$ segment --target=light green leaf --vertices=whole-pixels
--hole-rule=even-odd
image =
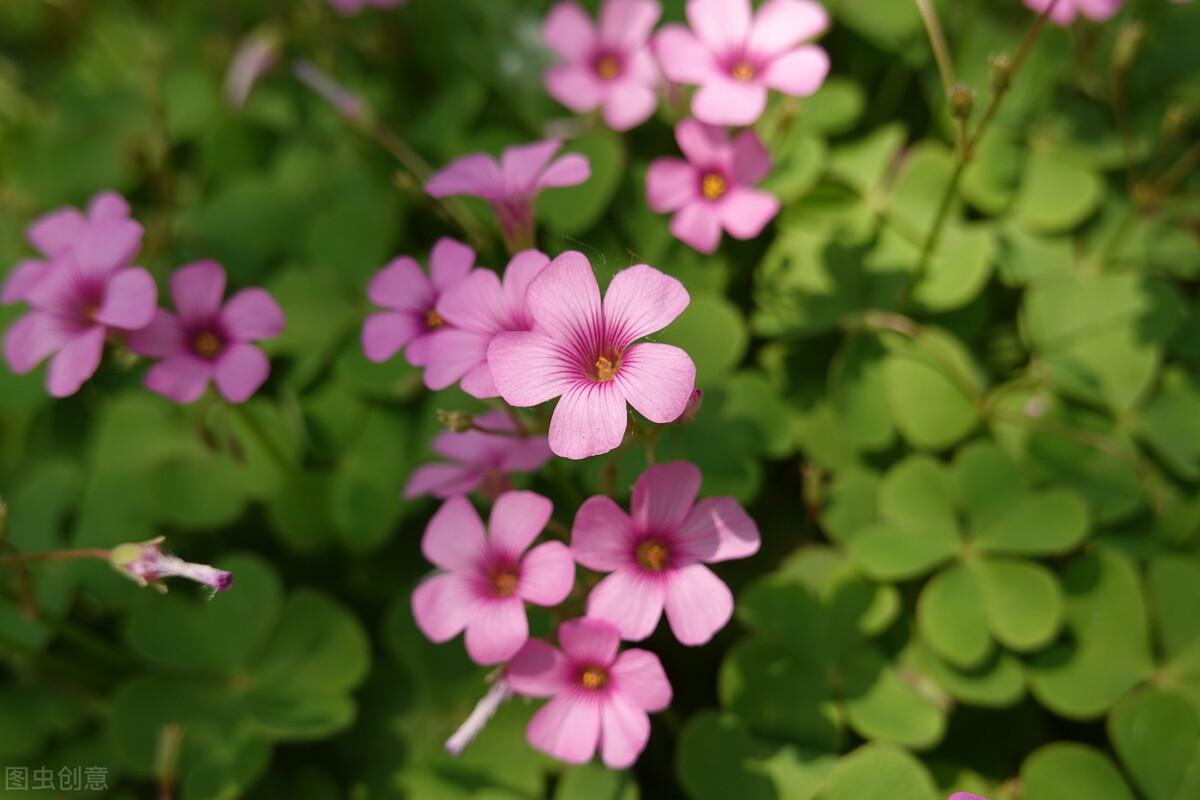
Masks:
[[[1101,177],[1087,167],[1074,161],[1067,155],[1035,148],[1026,161],[1025,175],[1013,209],[1015,217],[1033,231],[1048,233],[1070,230],[1082,222],[1096,210],[1103,196],[1103,183]]]
[[[824,791],[820,795],[821,800],[863,800],[867,798],[887,798],[891,800],[935,800],[938,796],[933,780],[923,764],[903,749],[882,743],[870,743],[864,745],[841,759],[835,768]]]
[[[1043,555],[1061,554],[1078,545],[1086,536],[1088,528],[1087,507],[1072,491],[1052,489],[1027,495],[1019,501],[1011,511],[975,534],[974,541],[985,552],[1012,554]]]
[[[1149,688],[1127,696],[1113,709],[1108,718],[1109,736],[1121,760],[1135,782],[1149,800],[1186,800],[1200,795],[1200,716],[1183,696],[1157,688]]]
[[[1022,652],[1038,649],[1047,644],[1058,632],[1063,620],[1064,606],[1062,591],[1054,574],[1042,566],[1022,561],[985,558],[972,564],[970,570],[982,593],[989,627],[995,638],[1005,646]]]
[[[939,573],[922,589],[917,606],[917,623],[924,638],[932,649],[955,666],[967,668],[976,666],[986,658],[992,647],[985,611],[984,597],[975,575],[962,565],[955,565]]]
[[[1134,800],[1134,796],[1119,772],[1109,759],[1099,751],[1084,745],[1073,743],[1057,743],[1044,746],[1029,756],[1022,766],[1020,774],[1023,796],[1027,800]]]

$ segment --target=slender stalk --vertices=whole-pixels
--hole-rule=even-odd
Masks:
[[[110,549],[90,548],[88,549],[60,550],[0,557],[0,566],[13,566],[45,561],[60,561],[90,559],[108,560],[110,556]]]
[[[1162,195],[1170,194],[1183,180],[1187,178],[1200,163],[1200,141],[1196,143],[1165,171],[1155,182],[1155,189],[1157,194]]]
[[[935,58],[945,93],[949,96],[953,87],[957,82],[946,39],[935,10],[929,0],[914,0],[926,29]]]
[[[177,723],[169,723],[161,727],[158,736],[155,757],[155,775],[158,786],[158,800],[174,800],[184,729]]]

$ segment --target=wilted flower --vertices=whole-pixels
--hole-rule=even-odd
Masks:
[[[577,619],[564,622],[557,631],[562,652],[539,639],[530,640],[506,667],[505,680],[514,691],[527,696],[552,698],[529,721],[526,737],[533,747],[569,763],[586,763],[599,747],[604,764],[617,770],[632,765],[646,745],[650,731],[648,712],[658,712],[669,706],[673,691],[657,656],[645,650],[631,649],[618,654],[620,635],[615,627],[598,619]]]
[[[771,158],[757,134],[749,130],[741,132],[731,143],[725,130],[687,118],[676,127],[676,139],[687,160],[669,157],[658,158],[651,164],[647,174],[647,199],[651,208],[658,213],[675,212],[670,227],[675,236],[700,252],[712,253],[719,244],[722,228],[738,240],[755,238],[778,213],[780,206],[776,196],[754,187],[771,169]]]
[[[601,107],[604,121],[611,129],[623,131],[640,124],[650,117],[657,105],[658,68],[648,46],[649,35],[662,13],[658,0],[605,0],[601,8],[598,26],[594,25],[586,13],[577,3],[567,0],[554,5],[545,22],[542,33],[546,42],[565,63],[552,66],[545,74],[546,89],[557,101],[580,114]]]
[[[32,309],[9,328],[5,340],[5,356],[14,373],[25,374],[53,354],[47,378],[47,390],[55,398],[72,395],[98,370],[108,332],[127,333],[150,323],[158,294],[152,277],[144,269],[128,266],[140,246],[143,226],[128,218],[128,207],[120,197],[107,192],[94,198],[86,217],[74,209],[63,209],[41,218],[28,229],[29,240],[49,258],[48,262],[29,261],[18,266],[4,288],[5,302],[26,301]]]
[[[550,459],[551,453],[545,435],[518,436],[518,427],[509,414],[501,410],[493,410],[479,416],[474,422],[482,428],[509,433],[487,433],[481,430],[467,430],[463,432],[444,431],[435,438],[432,445],[433,451],[454,463],[436,462],[418,467],[412,474],[404,491],[404,496],[409,499],[428,494],[444,499],[458,494],[465,494],[482,487],[487,495],[494,497],[510,488],[507,474],[515,472],[535,472]]]
[[[444,330],[447,323],[435,307],[443,294],[470,275],[477,255],[469,246],[450,238],[441,238],[435,244],[429,256],[429,274],[428,278],[415,260],[407,256],[396,258],[372,278],[368,291],[370,301],[388,310],[371,314],[365,322],[362,333],[362,345],[367,358],[376,362],[386,361],[403,348],[408,361],[415,366],[427,366],[429,362],[434,335]]]
[[[593,589],[588,599],[587,616],[609,620],[627,640],[642,640],[652,633],[664,610],[675,637],[685,645],[702,645],[727,623],[734,609],[731,591],[705,564],[747,557],[758,551],[761,537],[753,520],[732,497],[709,498],[696,502],[701,482],[701,471],[689,462],[673,462],[649,467],[634,484],[630,516],[607,496],[593,496],[576,512],[570,544],[575,560],[589,569],[611,573]]]
[[[466,630],[465,642],[468,655],[479,664],[495,664],[511,658],[529,638],[524,602],[551,607],[563,601],[573,586],[575,570],[569,551],[561,542],[549,541],[525,552],[549,521],[553,506],[548,499],[532,492],[516,491],[500,495],[492,509],[486,533],[477,511],[463,495],[448,499],[429,522],[422,541],[422,551],[428,560],[445,571],[423,581],[412,594],[413,615],[420,629],[434,642],[445,642]]]
[[[567,154],[551,161],[562,146],[559,140],[553,139],[505,149],[499,163],[492,157],[482,153],[465,156],[453,162],[435,174],[424,187],[430,195],[440,198],[457,195],[469,195],[485,199],[491,206],[511,251],[527,249],[533,245],[533,202],[543,188],[574,186],[590,178],[590,167],[587,158],[579,154]]]
[[[179,268],[171,278],[171,293],[178,315],[159,309],[148,326],[127,337],[130,348],[141,355],[162,360],[147,373],[146,387],[179,403],[190,403],[196,400],[213,379],[223,396],[232,403],[241,403],[250,398],[267,379],[270,369],[269,359],[261,349],[249,342],[275,337],[285,325],[284,313],[272,296],[262,288],[242,289],[222,305],[226,284],[226,273],[221,265],[212,261],[201,261]]]
[[[116,570],[129,577],[142,586],[152,585],[164,592],[166,587],[161,584],[162,579],[170,577],[182,577],[209,586],[215,591],[227,590],[233,582],[233,573],[206,565],[187,562],[175,556],[164,554],[161,549],[162,536],[146,542],[120,545],[110,551],[110,562]]]
[[[1091,20],[1098,22],[1107,20],[1116,14],[1121,8],[1126,0],[1059,0],[1049,15],[1049,20],[1061,26],[1071,25],[1079,14]],[[1043,14],[1054,0],[1025,0],[1026,6],[1032,10]]]
[[[382,9],[395,7],[405,3],[409,0],[329,0],[329,4],[340,13],[344,15],[351,15],[356,14],[366,7],[373,7]]]
[[[809,96],[821,87],[829,70],[829,59],[822,47],[800,43],[820,35],[829,25],[828,13],[814,0],[768,0],[753,15],[750,0],[688,0],[686,10],[691,29],[678,25],[666,25],[655,38],[653,46],[666,77],[675,82],[700,86],[692,101],[692,111],[699,120],[716,125],[749,125],[756,121],[765,109],[768,88],[796,96]]]
[[[549,263],[550,259],[539,251],[529,250],[516,254],[506,267],[503,281],[491,270],[479,269],[448,289],[436,302],[436,312],[449,324],[444,332],[432,339],[425,371],[425,382],[431,389],[440,390],[460,380],[462,390],[477,398],[490,398],[498,395],[487,360],[487,349],[493,337],[502,332],[533,330],[533,321],[526,302],[527,288]]]
[[[627,427],[627,403],[652,422],[667,423],[676,420],[686,407],[694,387],[695,365],[684,350],[668,344],[634,342],[669,325],[688,305],[690,297],[679,281],[647,265],[635,265],[619,272],[610,283],[602,304],[597,280],[585,255],[572,251],[556,257],[528,288],[527,303],[535,324],[533,332],[498,334],[487,351],[493,378],[503,399],[513,406],[534,406],[560,396],[549,427],[549,446],[555,454],[577,460],[609,451],[620,445]]]
[[[239,45],[232,58],[226,73],[224,90],[227,102],[235,108],[242,108],[247,101],[254,86],[260,78],[272,69],[277,62],[282,42],[278,33],[273,30],[261,30],[250,35]]]

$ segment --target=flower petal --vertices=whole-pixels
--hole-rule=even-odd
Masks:
[[[148,373],[145,380],[146,387],[181,404],[190,404],[202,395],[212,375],[212,365],[188,354],[181,353],[166,358],[154,366]]]
[[[608,667],[614,662],[620,642],[620,637],[617,629],[606,621],[589,617],[572,619],[564,622],[558,628],[558,639],[566,656],[573,662]]]
[[[410,313],[389,311],[374,313],[368,316],[363,327],[361,339],[364,353],[369,360],[379,363],[388,360],[423,331],[423,326],[420,318]]]
[[[624,398],[641,414],[652,422],[663,424],[675,421],[686,409],[695,385],[695,366],[688,354],[677,346],[658,343],[638,343],[625,351],[621,368],[616,375],[615,382]]]
[[[403,491],[404,498],[410,500],[427,494],[443,499],[458,494],[466,494],[472,491],[482,483],[484,478],[483,470],[474,466],[436,462],[423,465],[412,472]]]
[[[753,21],[746,49],[756,55],[774,55],[794,47],[802,41],[814,39],[829,27],[829,15],[820,4],[811,0],[768,0],[758,10]]]
[[[586,500],[580,507],[575,516],[571,533],[571,550],[574,557],[581,565],[593,570],[606,572],[633,566],[632,555],[632,541],[633,529],[631,519],[618,504],[607,496],[597,495]]]
[[[136,254],[141,244],[143,229],[140,224],[130,219],[121,218],[91,223],[76,245],[75,251],[78,262],[82,270],[89,275],[103,275],[128,264]]]
[[[723,50],[742,46],[749,32],[751,20],[751,8],[749,0],[689,0],[686,7],[686,12],[689,23],[701,40],[715,49]]]
[[[719,127],[688,118],[679,123],[675,130],[675,138],[681,150],[690,162],[699,169],[707,169],[725,166],[731,155],[731,151],[726,131]]]
[[[525,250],[514,255],[505,269],[502,285],[504,303],[508,310],[513,322],[532,323],[528,313],[526,300],[529,287],[550,263],[550,258],[538,250]]]
[[[572,63],[554,65],[547,69],[544,75],[544,83],[547,91],[555,100],[575,113],[586,113],[597,107],[604,97],[603,87],[593,72],[587,67]]]
[[[488,526],[491,544],[494,549],[510,558],[518,558],[540,534],[548,522],[553,510],[553,503],[547,498],[532,491],[511,491],[503,494],[496,501],[490,513]]]
[[[716,74],[716,64],[712,52],[686,27],[676,24],[663,26],[652,42],[652,48],[666,77],[673,82],[693,85],[702,84]]]
[[[71,332],[57,316],[38,311],[31,311],[23,316],[10,326],[5,335],[5,357],[11,369],[18,374],[27,374],[49,356],[64,347],[69,340]]]
[[[514,443],[510,442],[504,446],[500,459],[500,468],[506,471],[525,472],[531,472],[535,471],[545,464],[552,456],[547,439],[544,435],[532,435],[519,440]]]
[[[147,326],[128,332],[125,336],[126,344],[136,353],[145,357],[156,358],[164,358],[184,352],[186,348],[183,329],[178,317],[166,311],[158,309]]]
[[[192,263],[181,268],[174,273],[170,281],[172,298],[182,321],[185,325],[192,321],[207,321],[219,313],[226,284],[226,273],[222,266],[216,262],[211,260]]]
[[[579,378],[577,366],[568,360],[550,338],[540,333],[502,333],[493,337],[488,347],[487,358],[493,380],[499,393],[509,405],[519,407],[535,406],[565,393]]]
[[[674,236],[699,252],[709,254],[715,251],[721,238],[721,226],[719,217],[714,207],[706,201],[698,201],[687,204],[671,218],[670,229]]]
[[[593,758],[600,736],[600,704],[595,696],[565,693],[552,698],[534,715],[526,729],[527,738],[531,746],[555,758],[569,763],[580,764],[585,763]]]
[[[504,662],[513,657],[529,639],[528,623],[523,601],[518,596],[501,599],[489,599],[477,604],[467,624],[465,642],[468,654],[477,664],[488,665]]]
[[[625,701],[620,695],[611,695],[602,706],[602,722],[601,753],[604,764],[611,769],[625,769],[632,765],[645,747],[650,735],[650,722],[646,712]]]
[[[433,516],[427,525],[421,544],[422,552],[426,559],[440,568],[450,571],[471,571],[486,552],[486,538],[483,524],[476,510],[465,496],[455,496],[446,501]]]
[[[104,301],[93,317],[98,322],[112,327],[129,330],[138,330],[150,324],[156,314],[157,288],[152,276],[145,270],[140,268],[130,268],[121,270],[112,276],[105,290]]]
[[[575,251],[569,251],[553,259],[528,288],[527,302],[535,322],[552,337],[563,342],[592,342],[602,330],[601,298],[598,284],[590,263],[584,255]]]
[[[759,550],[761,538],[756,524],[737,501],[729,497],[705,498],[697,503],[677,530],[679,536],[691,558],[711,563],[748,557]]]
[[[238,404],[246,401],[263,385],[269,376],[270,364],[268,357],[259,347],[250,344],[240,343],[235,344],[224,351],[217,361],[214,368],[214,377],[220,392],[232,403]]]
[[[686,160],[669,157],[661,157],[654,160],[649,166],[646,179],[647,201],[652,210],[659,213],[665,213],[675,211],[698,198],[699,175],[694,167]]]
[[[588,596],[587,611],[589,617],[605,620],[617,627],[623,640],[636,641],[647,638],[654,630],[662,614],[665,597],[665,587],[662,581],[648,578],[632,570],[620,570],[612,572],[597,585]]]
[[[666,327],[686,309],[690,301],[690,295],[679,280],[645,264],[637,264],[622,270],[615,275],[607,288],[602,306],[606,327],[606,339],[622,350],[630,343]]]
[[[456,160],[432,176],[425,186],[426,192],[435,197],[442,197],[465,194],[488,199],[501,197],[505,194],[503,178],[498,163],[491,157],[484,154],[472,154]]]
[[[575,566],[570,552],[562,542],[550,541],[537,546],[528,553],[521,562],[518,592],[521,598],[528,602],[547,607],[555,606],[564,601],[573,588],[575,576]]]
[[[601,7],[599,23],[599,38],[604,44],[625,49],[632,49],[646,41],[661,16],[661,4],[656,0],[608,0]]]
[[[801,96],[808,96],[816,92],[822,85],[830,69],[830,62],[827,54],[821,47],[814,45],[805,45],[775,59],[766,68],[761,78],[767,86],[790,95]]]
[[[569,62],[579,61],[587,57],[594,48],[596,36],[592,21],[586,12],[576,3],[568,0],[556,4],[548,14],[542,28],[542,36],[548,46],[561,58]]]
[[[467,245],[452,238],[442,237],[436,242],[431,251],[429,260],[430,266],[430,279],[437,293],[444,292],[468,276],[475,264],[476,252]]]
[[[444,319],[455,327],[471,332],[490,334],[502,330],[507,311],[504,294],[499,276],[487,269],[479,269],[457,283],[438,298],[437,311]]]
[[[51,258],[64,252],[73,246],[83,235],[88,225],[87,219],[75,208],[67,207],[49,212],[39,217],[28,227],[26,234],[31,244],[44,255]]]
[[[477,365],[466,373],[461,380],[460,387],[464,392],[478,399],[486,399],[500,396],[491,374],[490,368],[485,358],[482,363]]]
[[[452,385],[459,380],[469,371],[480,364],[486,363],[490,336],[470,331],[453,329],[439,329],[428,337],[428,356],[425,360],[424,383],[430,390],[439,391]]]
[[[748,130],[738,135],[733,142],[733,155],[732,170],[735,181],[742,184],[756,184],[768,175],[772,166],[771,156],[762,141],[754,131]]]
[[[733,596],[727,585],[703,564],[696,563],[680,568],[671,574],[666,585],[665,609],[669,624],[677,640],[682,644],[691,646],[704,644],[730,620],[733,610]]]
[[[649,712],[655,712],[663,710],[669,706],[672,696],[672,689],[658,656],[648,651],[639,649],[630,649],[621,653],[611,669],[615,692],[637,707]]]
[[[61,398],[75,394],[83,384],[94,375],[101,362],[106,335],[105,327],[96,325],[70,337],[50,362],[46,383],[50,396]]]
[[[650,466],[637,480],[633,488],[631,503],[633,525],[639,530],[655,530],[674,531],[687,518],[698,495],[702,480],[701,471],[693,464],[685,460]]]
[[[480,604],[473,594],[468,581],[458,574],[438,574],[421,582],[414,591],[411,599],[413,615],[418,627],[427,638],[436,643],[449,641],[464,630],[477,611]]]
[[[561,652],[541,639],[530,639],[508,663],[505,668],[504,679],[516,693],[531,697],[549,697],[562,691],[568,686],[570,666]]]
[[[548,437],[551,450],[557,455],[570,459],[581,459],[609,452],[619,446],[624,436],[628,417],[625,399],[615,385],[579,381],[564,392],[552,415]]]
[[[373,276],[368,287],[368,297],[375,305],[399,311],[406,311],[423,314],[433,306],[435,294],[433,286],[415,260],[407,256],[402,256],[393,260]]]
[[[535,185],[537,189],[566,187],[581,184],[588,180],[590,176],[590,163],[586,156],[578,153],[567,153],[557,159],[546,168],[539,176]]]
[[[90,200],[87,209],[87,217],[93,222],[98,222],[130,217],[130,207],[127,201],[118,193],[111,191],[102,191],[93,196]]]
[[[754,188],[740,186],[732,188],[717,206],[717,212],[722,225],[729,234],[735,238],[744,240],[755,238],[778,213],[780,208],[779,200],[770,193]]]
[[[6,279],[0,292],[0,303],[11,304],[24,300],[29,290],[45,276],[50,268],[50,262],[35,260],[26,260],[17,263]]]
[[[658,96],[653,88],[637,81],[627,80],[613,85],[604,102],[603,118],[606,125],[616,131],[627,131],[644,122],[652,116],[658,104]]]
[[[705,82],[692,98],[692,109],[697,119],[712,125],[728,125],[747,126],[756,122],[765,109],[767,93],[765,87],[758,83],[741,83],[722,75],[716,75]]]
[[[561,149],[562,143],[559,139],[548,139],[541,141],[506,148],[501,155],[501,169],[506,193],[511,195],[524,193],[536,186],[539,178],[554,156]]]
[[[220,318],[229,335],[238,341],[253,341],[275,337],[284,329],[285,317],[282,309],[270,293],[260,288],[249,288],[240,291],[233,295],[221,311]]]

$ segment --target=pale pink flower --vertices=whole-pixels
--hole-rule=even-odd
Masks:
[[[552,457],[546,437],[540,434],[518,436],[517,425],[509,414],[501,410],[492,410],[476,418],[475,423],[483,429],[510,432],[494,434],[472,429],[462,432],[444,431],[435,438],[432,445],[433,451],[451,462],[434,462],[418,467],[412,474],[404,490],[404,496],[408,499],[430,494],[443,499],[459,494],[466,494],[482,487],[486,496],[495,497],[511,488],[508,475],[515,472],[535,472]]]
[[[226,100],[232,107],[240,109],[244,106],[257,82],[276,65],[283,42],[279,34],[274,29],[264,29],[253,33],[241,42],[235,51],[226,72],[224,90]]]
[[[1061,26],[1071,25],[1079,14],[1095,22],[1105,21],[1115,15],[1121,8],[1126,0],[1060,0],[1051,12],[1049,18],[1053,22]],[[1053,0],[1025,0],[1026,6],[1039,14],[1045,12]]]
[[[549,427],[549,446],[556,455],[577,460],[610,451],[621,443],[627,424],[627,403],[653,423],[669,423],[679,417],[689,403],[695,379],[695,365],[684,350],[668,344],[635,342],[669,325],[689,305],[689,294],[679,281],[647,265],[635,265],[619,272],[611,281],[603,301],[588,258],[573,250],[556,257],[528,288],[527,303],[535,324],[533,332],[499,334],[492,340],[487,356],[499,394],[512,406],[529,407],[560,397]]]
[[[550,262],[546,255],[536,250],[526,250],[515,255],[506,267],[503,281],[491,270],[479,269],[447,290],[437,301],[436,311],[448,324],[445,330],[432,338],[425,373],[425,382],[431,389],[440,390],[461,380],[461,389],[478,399],[496,397],[498,393],[487,360],[487,350],[492,339],[499,333],[532,330],[533,320],[526,303],[527,288]]]
[[[531,639],[506,666],[505,679],[514,692],[528,696],[552,698],[531,718],[526,731],[528,742],[535,748],[568,763],[586,763],[599,748],[604,764],[617,770],[631,766],[646,745],[650,732],[649,714],[669,707],[673,691],[657,656],[643,649],[630,649],[618,654],[620,638],[617,629],[600,619],[567,620],[557,629],[561,651],[541,640]]]
[[[819,90],[830,68],[829,57],[820,46],[800,43],[820,35],[829,25],[828,13],[814,0],[768,0],[753,14],[750,0],[688,0],[686,11],[691,30],[681,25],[666,25],[655,38],[653,46],[665,76],[672,81],[699,87],[692,100],[692,111],[699,120],[716,125],[749,125],[756,121],[765,110],[768,88],[795,96],[808,96]]]
[[[949,796],[948,800],[988,800],[988,798],[968,792],[957,792]]]
[[[492,509],[486,533],[477,511],[463,495],[448,499],[429,522],[422,541],[424,557],[444,571],[422,582],[413,593],[412,604],[415,621],[425,635],[435,642],[445,642],[466,630],[465,642],[468,655],[479,664],[496,664],[513,657],[529,638],[525,602],[541,606],[555,606],[564,600],[574,584],[575,568],[568,549],[561,542],[549,541],[525,552],[550,520],[552,501],[533,492],[515,491],[500,495]]]
[[[366,7],[373,7],[381,9],[391,8],[405,3],[409,0],[329,0],[330,6],[343,15],[353,15],[358,13]]]
[[[492,157],[482,153],[465,156],[451,163],[435,174],[426,184],[426,192],[437,198],[458,195],[474,196],[486,200],[492,208],[511,251],[530,248],[534,243],[533,220],[533,204],[537,195],[545,188],[571,186],[583,183],[590,177],[590,164],[585,156],[572,153],[553,159],[563,144],[558,140],[553,139],[525,145],[506,148],[499,163]]]
[[[142,356],[161,360],[148,372],[145,383],[148,388],[182,404],[194,402],[214,379],[221,394],[232,403],[243,403],[260,388],[269,375],[270,363],[265,353],[251,342],[274,337],[282,331],[285,323],[284,313],[272,296],[262,288],[242,289],[222,305],[226,287],[226,273],[221,265],[212,261],[200,261],[180,268],[171,276],[170,291],[178,315],[159,309],[148,326],[127,337],[130,348]]]
[[[113,567],[142,586],[152,585],[165,592],[165,588],[161,583],[162,579],[169,577],[182,577],[209,586],[215,591],[224,591],[232,585],[233,573],[206,565],[187,562],[175,556],[164,554],[161,548],[162,536],[146,542],[119,545],[111,550],[109,560]]]
[[[543,36],[547,44],[565,62],[551,67],[545,74],[545,87],[556,100],[577,113],[585,113],[601,106],[604,123],[614,130],[623,131],[643,123],[652,115],[657,105],[658,68],[648,46],[649,35],[662,13],[658,0],[605,0],[601,8],[598,26],[593,24],[585,11],[573,0],[565,0],[552,7],[543,27]]]
[[[371,314],[365,322],[362,333],[362,345],[367,358],[376,362],[386,361],[402,349],[408,361],[415,366],[428,366],[433,335],[446,327],[446,321],[436,309],[437,303],[444,293],[470,275],[475,263],[476,254],[469,246],[450,238],[441,238],[435,244],[429,256],[429,277],[425,275],[415,260],[407,256],[396,258],[372,278],[368,291],[370,301],[388,310]]]
[[[648,205],[658,213],[674,213],[670,227],[675,236],[700,252],[712,253],[719,244],[722,228],[736,239],[755,238],[778,213],[780,205],[775,195],[753,187],[767,175],[771,167],[770,155],[756,133],[750,130],[742,131],[731,143],[725,130],[687,118],[676,127],[676,139],[687,160],[670,157],[657,158],[650,166],[646,181]]]
[[[755,523],[732,497],[709,498],[696,502],[701,482],[701,471],[689,462],[675,462],[649,467],[634,484],[630,516],[607,496],[593,496],[578,511],[572,528],[571,551],[578,563],[592,570],[611,573],[594,588],[588,598],[587,615],[611,621],[627,640],[642,640],[653,632],[664,610],[675,637],[684,645],[704,644],[730,620],[734,602],[729,588],[704,564],[748,557],[760,548],[760,535]]]
[[[59,211],[34,223],[29,232],[30,239],[51,261],[20,264],[5,288],[5,300],[25,300],[31,310],[8,329],[5,339],[5,358],[14,372],[24,375],[53,354],[46,380],[47,392],[56,398],[74,394],[98,370],[108,333],[127,334],[151,322],[157,299],[157,289],[151,276],[144,269],[127,266],[140,246],[142,226],[123,215],[128,210],[121,199],[112,194],[94,203],[87,219],[73,209]]]

